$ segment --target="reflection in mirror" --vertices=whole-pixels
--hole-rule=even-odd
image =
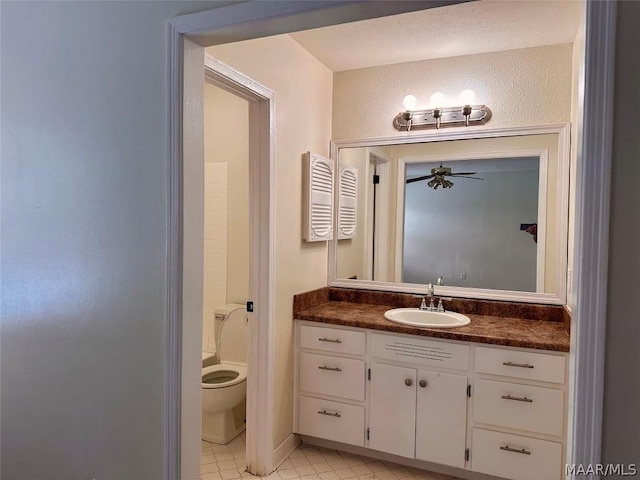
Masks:
[[[497,135],[493,138],[469,138],[411,143],[361,145],[336,145],[339,164],[358,171],[356,234],[351,238],[336,241],[336,281],[350,279],[362,286],[363,281],[384,282],[386,286],[436,283],[440,277],[446,287],[439,292],[454,295],[460,288],[466,292],[483,291],[507,292],[520,292],[554,301],[565,294],[561,281],[566,265],[566,223],[568,195],[566,184],[568,161],[563,126],[554,133]]]
[[[539,156],[461,161],[451,160],[443,168],[442,163],[415,162],[406,165],[401,281],[409,283],[436,283],[435,277],[441,277],[447,285],[533,292],[536,288],[539,164]]]

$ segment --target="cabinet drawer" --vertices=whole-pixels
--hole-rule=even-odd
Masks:
[[[316,327],[304,325],[300,327],[300,347],[355,355],[365,355],[365,333],[361,331],[356,331],[322,327]]]
[[[553,435],[562,435],[563,429],[563,404],[564,394],[562,390],[518,384],[480,379],[476,379],[474,386],[474,413],[473,420],[477,422]]]
[[[561,384],[565,384],[565,366],[566,362],[564,356],[504,349],[477,347],[475,351],[475,372],[492,374],[518,378],[550,382]]]
[[[500,477],[517,480],[560,480],[562,473],[562,445],[559,443],[480,429],[474,428],[472,433],[471,464],[472,470]]]
[[[302,352],[299,358],[299,389],[302,391],[346,398],[360,401],[364,401],[365,391],[365,363],[361,360],[307,353]]]
[[[298,413],[299,417],[299,428],[297,433],[359,446],[364,446],[364,407],[350,405],[308,397],[300,396]]]
[[[467,370],[469,365],[469,346],[409,337],[373,334],[371,338],[371,348],[372,356],[376,358],[407,362],[420,366],[435,366],[463,370]]]

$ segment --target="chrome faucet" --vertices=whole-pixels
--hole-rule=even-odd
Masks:
[[[436,309],[433,298],[434,294],[434,288],[433,284],[429,283],[427,286],[427,290],[429,299],[429,305],[427,308],[428,311],[435,311]]]
[[[427,284],[427,295],[429,298],[429,306],[426,302],[425,295],[412,295],[416,298],[421,298],[421,304],[418,310],[429,311],[436,311],[436,307],[435,307],[433,298],[434,292],[434,288],[432,284]]]

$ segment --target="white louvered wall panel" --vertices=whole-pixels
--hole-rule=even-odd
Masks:
[[[333,201],[334,167],[333,161],[311,152],[307,152],[304,159],[305,171],[305,193],[304,197],[306,200],[303,239],[309,242],[331,240],[333,236]]]
[[[340,166],[339,177],[339,206],[338,229],[338,239],[346,239],[355,238],[357,234],[357,212],[358,178],[358,171],[357,167]]]

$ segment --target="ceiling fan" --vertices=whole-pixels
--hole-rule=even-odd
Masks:
[[[450,167],[443,167],[441,163],[440,166],[431,169],[431,174],[414,178],[407,179],[406,184],[417,182],[424,180],[432,179],[426,184],[435,190],[440,186],[444,188],[450,188],[455,184],[446,178],[444,177],[456,177],[474,179],[483,180],[482,178],[469,176],[477,174],[477,172],[463,172],[453,173]]]

